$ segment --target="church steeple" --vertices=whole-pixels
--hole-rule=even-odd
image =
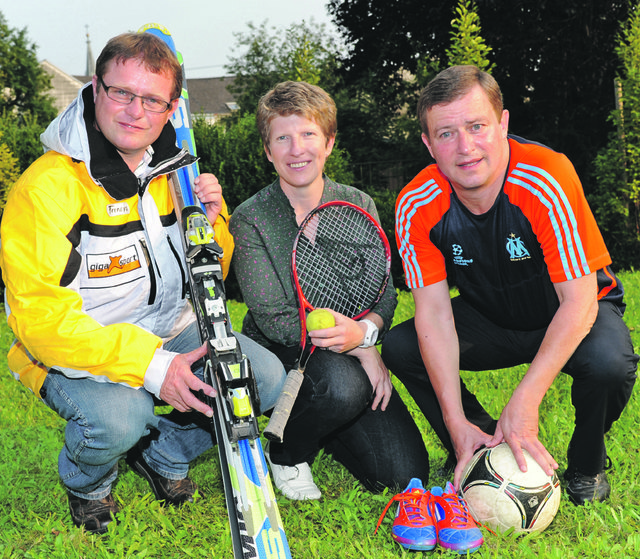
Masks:
[[[87,33],[86,31],[87,47],[87,54],[85,75],[89,77],[93,76],[95,72],[95,63],[92,52],[91,47],[88,29],[88,25],[85,26]]]

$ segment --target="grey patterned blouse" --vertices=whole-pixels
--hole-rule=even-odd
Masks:
[[[300,339],[300,328],[297,303],[290,272],[292,248],[298,229],[294,210],[281,188],[278,179],[241,204],[233,213],[230,223],[230,230],[236,243],[232,263],[248,311],[243,322],[242,332],[262,345],[279,344],[287,346],[298,346]],[[371,197],[354,187],[339,184],[324,176],[324,188],[321,203],[336,200],[344,200],[358,205],[379,220],[377,210]],[[384,320],[379,339],[390,326],[397,303],[397,295],[391,280],[382,298],[373,310]]]

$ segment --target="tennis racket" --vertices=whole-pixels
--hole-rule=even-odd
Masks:
[[[307,313],[317,308],[328,308],[355,320],[367,314],[380,299],[387,285],[390,275],[391,251],[385,233],[373,217],[356,205],[341,201],[332,201],[319,206],[307,216],[301,225],[294,241],[291,264],[292,281],[297,297],[301,330],[300,353],[294,369],[289,372],[264,434],[270,440],[282,442],[284,431],[304,377],[304,370],[315,347],[310,341],[306,328]]]

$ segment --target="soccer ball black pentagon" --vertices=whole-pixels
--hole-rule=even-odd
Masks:
[[[512,452],[506,442],[491,449],[482,449],[475,454],[464,470],[461,483],[461,489],[470,511],[475,520],[497,531],[503,532],[511,528],[516,532],[541,532],[549,525],[557,513],[561,496],[561,490],[558,475],[548,476],[525,449],[524,453],[527,460],[528,471],[524,473],[519,469]]]

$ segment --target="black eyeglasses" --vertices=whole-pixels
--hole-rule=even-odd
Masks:
[[[131,104],[136,97],[140,98],[144,109],[150,112],[157,113],[163,113],[167,111],[171,108],[171,104],[159,99],[138,95],[124,89],[112,86],[107,86],[101,77],[97,78],[105,91],[106,95],[112,100],[120,104],[126,105]]]

